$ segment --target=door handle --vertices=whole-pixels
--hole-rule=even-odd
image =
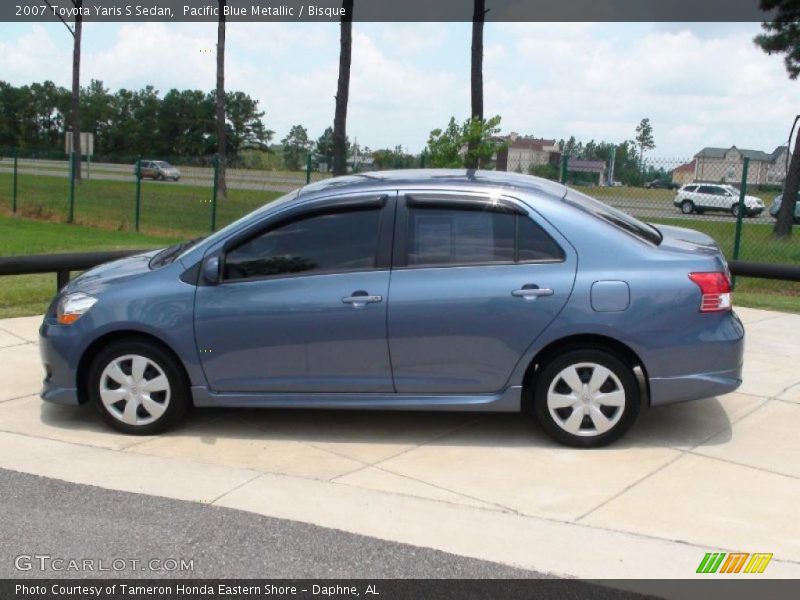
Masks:
[[[359,290],[351,294],[353,295],[342,298],[343,303],[352,305],[355,308],[364,308],[367,304],[381,302],[383,298],[379,295],[369,295],[367,292]]]
[[[552,296],[554,294],[554,290],[550,288],[541,288],[534,284],[527,284],[520,289],[511,291],[511,295],[515,297],[519,297],[529,301],[535,300],[540,297]]]

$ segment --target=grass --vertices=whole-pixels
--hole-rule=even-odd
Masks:
[[[179,240],[174,237],[151,236],[130,232],[117,232],[94,228],[18,218],[0,216],[0,256],[37,254],[76,251],[91,251],[164,247]],[[55,274],[20,275],[0,278],[0,318],[43,314],[55,293]]]
[[[209,233],[211,221],[211,186],[202,187],[147,181],[143,181],[141,186],[140,231],[155,235],[190,237]],[[75,186],[74,223],[81,225],[90,225],[118,231],[133,231],[135,221],[135,182],[92,179],[83,181]],[[69,195],[68,178],[55,176],[19,174],[17,210],[21,216],[54,221],[65,221],[68,213]],[[242,189],[230,189],[226,199],[219,198],[217,205],[217,229],[249,212],[281,196],[282,192]],[[12,200],[12,174],[0,172],[0,206],[6,213],[10,212]]]

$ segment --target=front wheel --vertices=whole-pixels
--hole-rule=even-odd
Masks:
[[[638,416],[640,401],[639,386],[632,368],[614,355],[602,350],[589,349],[569,351],[544,365],[537,379],[534,392],[534,413],[547,434],[560,443],[576,447],[598,447],[607,445],[618,439],[628,431]]]
[[[738,218],[739,210],[739,205],[737,204],[735,204],[731,206],[731,213],[734,217]]]
[[[88,383],[89,396],[96,406],[104,420],[112,427],[124,433],[140,435],[150,435],[164,431],[182,419],[190,406],[189,386],[182,368],[170,354],[161,348],[144,340],[134,339],[113,342],[101,351],[94,359],[89,370]]]

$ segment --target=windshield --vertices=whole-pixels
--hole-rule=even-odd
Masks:
[[[582,193],[569,189],[564,199],[568,203],[586,212],[634,235],[639,238],[656,245],[660,244],[663,238],[660,232],[653,226],[643,222],[621,211]]]

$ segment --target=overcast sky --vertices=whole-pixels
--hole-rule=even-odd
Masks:
[[[770,151],[784,143],[795,114],[800,113],[800,81],[789,81],[780,57],[766,55],[751,42],[759,24],[487,23],[485,33],[485,115],[501,114],[503,130],[545,137],[618,142],[632,138],[640,118],[649,117],[653,123],[656,145],[652,157],[688,158],[704,146],[734,146]],[[470,23],[353,24],[353,58],[347,134],[373,149],[400,144],[413,153],[422,150],[431,129],[444,126],[452,114],[463,120],[469,113],[469,75]],[[274,141],[279,141],[293,124],[301,123],[315,139],[333,120],[338,60],[338,24],[228,23],[227,89],[244,91],[258,99],[268,127],[276,131]],[[82,84],[99,78],[112,90],[152,85],[163,94],[173,87],[209,90],[214,87],[216,23],[88,23],[84,25]],[[0,32],[0,78],[17,85],[50,80],[69,88],[71,80],[71,38],[61,24],[1,24]]]

